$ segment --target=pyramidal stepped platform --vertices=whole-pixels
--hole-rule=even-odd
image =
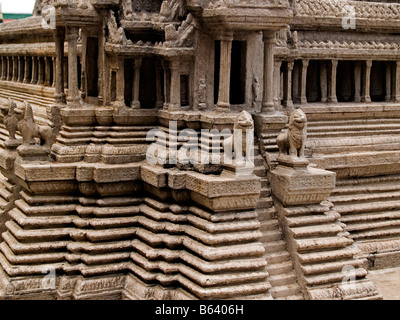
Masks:
[[[369,271],[400,266],[400,115],[400,4],[390,1],[255,0],[249,1],[223,0],[83,0],[77,1],[37,0],[32,17],[0,24],[0,300],[44,299],[87,300],[97,299],[138,300],[375,300],[384,298],[367,275]]]

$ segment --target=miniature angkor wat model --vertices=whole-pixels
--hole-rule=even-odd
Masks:
[[[0,25],[0,298],[10,299],[381,299],[375,284],[366,277],[368,270],[400,266],[400,4],[393,1],[289,0],[37,0],[33,17]]]

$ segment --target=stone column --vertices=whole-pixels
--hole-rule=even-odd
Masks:
[[[161,76],[161,62],[158,60],[156,60],[156,67],[155,65],[156,71],[156,107],[157,109],[161,109],[163,106],[162,95]]]
[[[23,82],[24,78],[24,57],[18,56],[18,77],[17,81],[19,82]]]
[[[46,86],[51,86],[51,64],[52,62],[50,57],[44,57],[44,62],[45,70],[44,75],[45,79],[44,84]]]
[[[31,58],[27,56],[24,57],[25,61],[25,72],[23,82],[25,83],[29,83],[30,81],[30,62],[29,62]]]
[[[55,74],[53,78],[53,82],[55,87],[55,94],[54,98],[56,103],[65,103],[65,99],[64,76],[64,52],[65,32],[65,28],[60,28],[56,30],[55,45],[56,55],[54,68]]]
[[[370,93],[370,84],[371,72],[372,62],[371,60],[367,60],[366,62],[365,60],[365,66],[363,80],[362,97],[362,101],[365,102],[371,102]]]
[[[4,56],[1,56],[0,59],[1,59],[0,64],[0,80],[2,80],[4,68],[4,62],[3,64],[4,58]]]
[[[132,89],[133,97],[132,101],[131,106],[133,109],[140,109],[141,106],[140,101],[140,76],[142,63],[142,59],[141,57],[139,58],[135,58],[135,60],[133,66],[134,75],[133,82],[133,87]]]
[[[63,60],[63,72],[64,84],[64,88],[68,88],[68,80],[69,82],[68,75],[69,70],[68,65],[68,57],[64,57]]]
[[[181,98],[180,77],[180,61],[178,60],[173,60],[170,64],[171,75],[170,92],[170,101],[168,109],[170,111],[176,111],[180,110],[181,104]]]
[[[274,61],[274,106],[276,110],[279,110],[280,109],[281,99],[281,69],[282,61],[278,60]]]
[[[321,102],[325,103],[328,99],[328,81],[327,62],[325,61],[321,61],[320,64],[320,80],[321,98]]]
[[[3,81],[7,79],[7,65],[8,57],[4,56],[3,58],[2,56],[2,71],[1,80],[3,80]]]
[[[69,88],[67,101],[69,105],[78,105],[80,102],[78,83],[78,66],[77,51],[78,27],[71,27],[67,29],[67,36],[66,36],[68,43],[68,88]]]
[[[400,60],[394,63],[394,75],[392,81],[392,100],[397,103],[400,102]]]
[[[285,90],[284,105],[287,107],[285,108],[291,109],[293,108],[292,93],[292,74],[294,65],[294,61],[288,61],[287,66],[285,82]]]
[[[38,57],[32,57],[32,71],[31,84],[37,84],[38,80]]]
[[[230,88],[231,66],[231,57],[232,47],[233,35],[229,34],[221,37],[221,43],[220,68],[219,89],[217,107],[217,112],[230,112]]]
[[[360,62],[358,60],[356,63],[355,61],[354,72],[355,88],[355,92],[354,101],[357,102],[361,102],[361,73],[362,67]]]
[[[116,99],[114,105],[114,107],[118,108],[122,108],[126,107],[125,102],[125,75],[124,77],[125,59],[122,57],[118,57],[118,69],[116,77]]]
[[[13,57],[13,68],[12,77],[12,81],[17,81],[18,77],[18,59],[17,57]]]
[[[391,99],[392,94],[391,93],[392,89],[391,87],[392,83],[391,74],[391,62],[386,62],[386,90],[385,101],[389,102]]]
[[[12,68],[12,57],[8,56],[7,59],[7,71],[6,80],[9,81],[11,80]]]
[[[163,109],[167,109],[170,100],[169,97],[169,87],[170,89],[169,81],[170,83],[169,71],[167,62],[163,60],[161,63],[164,73],[164,98]]]
[[[274,52],[275,36],[275,32],[264,31],[263,35],[264,49],[264,87],[263,94],[262,113],[269,113],[274,112],[274,89],[273,91],[274,85]]]
[[[309,63],[309,59],[305,59],[303,60],[302,61],[301,79],[300,94],[300,103],[303,104],[307,104],[307,91],[306,93],[307,85],[307,72]]]
[[[337,72],[338,61],[336,60],[331,60],[330,80],[329,93],[328,102],[335,103],[337,103],[338,102],[336,92]]]
[[[38,57],[38,80],[37,84],[39,85],[43,85],[44,83],[44,61],[42,57]]]

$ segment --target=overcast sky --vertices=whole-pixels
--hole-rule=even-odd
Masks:
[[[32,13],[34,7],[35,1],[36,0],[0,0],[0,2],[2,5],[2,9],[3,13]]]

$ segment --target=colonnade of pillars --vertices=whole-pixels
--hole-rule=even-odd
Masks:
[[[37,56],[0,56],[0,79],[3,81],[10,81],[54,87],[55,85],[56,59],[55,57]]]
[[[180,68],[181,63],[179,59],[169,61],[167,60],[154,60],[155,66],[155,83],[156,87],[155,94],[155,107],[167,109],[170,111],[179,111],[182,105],[181,90],[181,76],[182,74]],[[132,97],[130,107],[134,109],[138,109],[142,108],[140,98],[141,72],[143,61],[143,57],[136,57],[133,61],[131,66],[133,75],[132,88]],[[121,56],[118,61],[118,67],[116,71],[116,83],[115,87],[116,91],[114,103],[120,106],[125,106],[125,87],[126,83],[125,72],[124,73],[126,60]]]
[[[275,60],[274,65],[273,78],[274,102],[275,108],[279,107],[281,103],[285,106],[289,108],[293,107],[294,101],[300,104],[305,104],[308,102],[307,95],[307,74],[309,70],[310,60],[308,59],[299,60],[295,69],[295,61],[287,61]],[[337,91],[337,83],[344,80],[338,78],[338,60],[321,60],[319,67],[319,77],[318,81],[320,96],[319,101],[336,103],[338,102]],[[373,60],[367,60],[365,61],[354,61],[354,75],[349,75],[354,83],[354,102],[371,102],[371,71]],[[384,100],[389,101],[400,102],[400,60],[393,62],[385,62],[385,93]],[[292,97],[294,92],[297,97]]]
[[[219,39],[221,43],[220,55],[219,78],[219,86],[217,107],[217,111],[222,112],[230,112],[230,89],[232,48],[233,38],[233,33],[228,32],[220,35]],[[270,31],[263,31],[264,55],[263,59],[264,63],[264,85],[262,105],[262,112],[273,112],[275,108],[274,97],[274,66],[275,68],[274,57],[275,33]]]

